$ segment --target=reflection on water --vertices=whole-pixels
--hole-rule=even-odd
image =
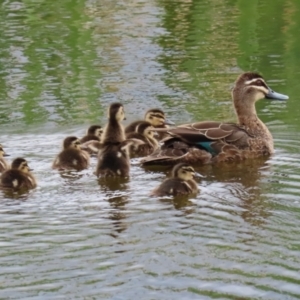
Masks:
[[[0,271],[1,298],[6,299],[69,298],[144,299],[300,299],[299,251],[300,203],[299,174],[300,160],[298,91],[299,87],[299,1],[225,1],[221,0],[201,1],[178,0],[174,1],[109,1],[83,0],[55,2],[40,0],[16,1],[8,0],[0,4],[0,105],[1,143],[12,159],[19,156],[27,158],[38,180],[38,188],[23,195],[0,195],[1,228]],[[235,120],[230,98],[230,88],[239,73],[246,70],[261,71],[273,89],[289,95],[291,99],[285,103],[262,101],[257,104],[258,114],[274,134],[276,153],[270,159],[215,166],[204,166],[196,169],[205,177],[198,181],[200,192],[197,196],[172,198],[152,198],[148,194],[166,178],[169,169],[144,169],[133,159],[130,178],[125,180],[97,179],[94,173],[97,158],[91,158],[91,167],[81,172],[58,173],[50,168],[64,137],[70,135],[83,136],[87,125],[95,123],[105,124],[106,107],[113,101],[123,101],[129,121],[143,117],[145,110],[151,107],[161,107],[174,122],[180,123],[198,120]]]

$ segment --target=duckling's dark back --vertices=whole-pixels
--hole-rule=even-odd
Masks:
[[[127,152],[121,149],[121,144],[104,144],[101,149],[98,158],[98,163],[96,169],[96,173],[95,171],[96,176],[121,176],[125,177],[129,176],[130,164],[129,158]]]
[[[0,180],[0,185],[2,188],[9,189],[19,189],[26,188],[30,189],[31,188],[35,188],[36,186],[35,180],[33,179],[32,175],[28,174],[24,174],[20,171],[16,169],[11,169],[6,171],[1,175]]]
[[[74,169],[78,171],[80,171],[87,168],[89,165],[88,153],[85,155],[85,152],[73,148],[69,148],[64,150],[60,153],[59,154],[54,162],[53,167],[53,168],[58,169]]]
[[[192,193],[192,190],[188,182],[186,182],[178,178],[170,178],[165,180],[162,184],[151,193],[152,196],[169,196],[186,195]]]

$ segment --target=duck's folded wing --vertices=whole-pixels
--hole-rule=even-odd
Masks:
[[[226,143],[232,143],[236,142],[240,140],[244,143],[250,136],[248,132],[242,127],[236,124],[225,123],[213,121],[207,121],[203,122],[200,122],[188,124],[184,124],[179,126],[170,128],[164,130],[169,134],[174,137],[176,137],[185,142],[189,144],[194,144],[202,146],[205,148],[207,147],[207,142],[209,142],[221,140]],[[157,129],[157,131],[162,131],[162,129]]]

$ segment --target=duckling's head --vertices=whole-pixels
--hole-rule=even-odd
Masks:
[[[157,133],[154,131],[154,127],[151,124],[151,123],[144,121],[139,124],[136,130],[137,133],[141,134],[147,138],[154,138],[154,135]]]
[[[92,135],[96,136],[100,138],[102,136],[103,132],[103,128],[99,125],[92,125],[88,128],[87,133],[88,135]]]
[[[8,156],[5,152],[1,144],[0,145],[0,158],[2,158],[4,156]]]
[[[23,158],[18,158],[14,159],[11,165],[12,170],[13,169],[16,169],[25,173],[28,173],[33,170],[29,168],[27,161]]]
[[[233,98],[235,103],[239,102],[243,102],[243,104],[249,104],[249,102],[252,104],[261,99],[266,98],[268,99],[287,100],[288,96],[274,92],[266,83],[262,76],[257,73],[251,72],[247,72],[240,75],[236,80],[235,85],[232,91]]]
[[[158,109],[151,109],[147,111],[145,115],[145,121],[149,122],[152,126],[157,127],[165,125],[174,125],[174,123],[169,120],[166,119],[165,114],[162,110]]]
[[[109,120],[110,119],[114,119],[118,121],[119,122],[123,121],[125,118],[125,113],[123,105],[120,103],[112,103],[109,108],[108,113]]]
[[[79,139],[78,138],[74,136],[70,136],[70,137],[65,138],[63,142],[63,148],[66,149],[71,148],[80,149],[80,144],[81,144]]]
[[[175,178],[179,178],[185,181],[190,180],[192,180],[196,174],[194,168],[189,165],[185,163],[178,163],[180,164],[175,165],[172,170],[172,177]]]

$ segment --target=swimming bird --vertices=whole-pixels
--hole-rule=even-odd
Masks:
[[[99,125],[91,125],[88,129],[86,135],[80,139],[81,144],[85,144],[83,143],[93,140],[100,141],[101,137],[103,133],[103,128]]]
[[[236,81],[232,93],[233,102],[237,117],[237,123],[232,123],[212,121],[197,122],[195,123],[182,125],[168,129],[156,129],[159,131],[167,132],[172,138],[165,141],[161,148],[142,160],[143,165],[170,164],[174,164],[180,161],[193,164],[197,163],[201,164],[222,162],[241,161],[248,158],[265,157],[271,155],[274,151],[273,138],[267,126],[261,121],[257,115],[255,105],[256,101],[264,98],[268,99],[287,100],[288,96],[274,92],[267,84],[261,75],[251,72],[247,72],[240,75]]]
[[[63,150],[58,154],[53,163],[52,167],[53,169],[64,170],[73,170],[80,171],[89,167],[89,154],[85,151],[80,148],[81,143],[80,142],[80,141],[77,137],[73,136],[69,136],[64,139],[63,144]]]
[[[125,133],[127,134],[132,132],[136,132],[138,127],[141,123],[145,121],[150,123],[154,128],[168,128],[168,125],[174,125],[174,122],[170,121],[171,120],[166,119],[165,113],[160,109],[156,108],[152,109],[149,109],[146,113],[144,117],[144,121],[142,120],[133,122],[125,127]],[[157,140],[160,140],[169,135],[164,132],[161,132],[156,135]]]
[[[103,128],[99,125],[93,125],[89,127],[87,133],[84,137],[80,139],[81,145],[81,149],[87,152],[91,155],[97,155],[99,150],[101,146],[101,142],[100,142],[102,134],[103,134]]]
[[[101,146],[99,150],[98,157],[98,161],[95,173],[96,177],[119,177],[117,176],[125,177],[129,177],[130,165],[129,149],[133,142],[134,141],[126,140],[124,128],[121,123],[125,118],[124,106],[120,103],[114,103],[110,105],[108,112],[108,123],[104,129],[104,132],[101,139]]]
[[[150,154],[159,147],[158,141],[155,138],[155,132],[153,131],[154,127],[148,122],[144,121],[142,121],[137,125],[136,130],[136,132],[131,132],[126,134],[126,138],[129,139],[136,139],[142,142],[140,145],[134,145],[130,151],[131,155],[134,156],[145,156]]]
[[[0,177],[0,186],[2,189],[15,190],[23,190],[32,189],[36,187],[37,185],[36,181],[32,173],[30,172],[32,171],[29,167],[27,161],[23,158],[15,158],[11,164],[11,168],[3,172],[1,176]]]
[[[192,166],[188,164],[184,163],[179,163],[174,166],[171,173],[171,178],[165,179],[162,184],[152,191],[151,196],[174,196],[191,194],[195,194],[199,191],[198,186],[194,178],[196,173]]]
[[[2,145],[0,143],[0,173],[2,173],[8,169],[9,167],[9,166],[5,159],[3,158],[6,156],[8,156],[3,149]]]

